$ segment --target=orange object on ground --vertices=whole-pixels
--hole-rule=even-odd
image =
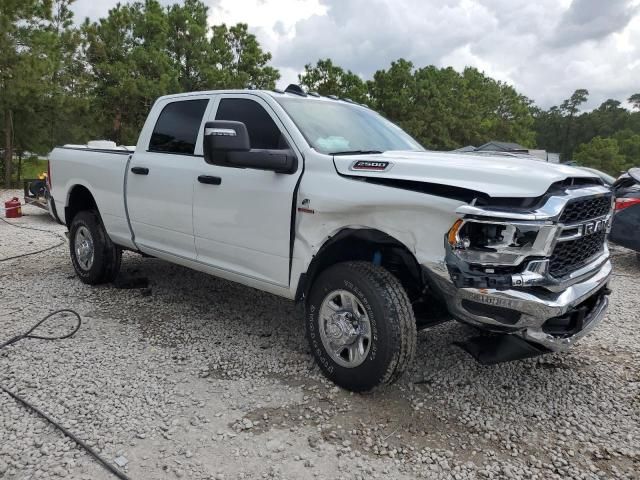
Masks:
[[[10,200],[5,202],[4,207],[5,205],[5,214],[6,218],[18,218],[22,216],[21,205],[20,201],[16,196]]]

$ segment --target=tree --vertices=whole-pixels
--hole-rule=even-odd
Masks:
[[[571,99],[565,100],[561,107],[554,106],[547,111],[536,109],[534,114],[535,118],[534,126],[538,145],[551,151],[561,151],[563,160],[570,160],[578,145],[588,143],[595,137],[616,137],[618,132],[627,131],[640,134],[640,112],[631,112],[622,106],[620,101],[613,99],[607,99],[599,107],[587,112],[578,113],[578,106],[585,98],[584,91],[576,91]],[[640,102],[640,94],[633,94],[628,100],[633,106],[633,98]]]
[[[174,4],[168,8],[168,22],[169,26],[168,47],[169,55],[178,74],[179,87],[181,91],[196,91],[214,87],[220,83],[219,69],[213,60],[213,48],[207,36],[209,29],[207,23],[208,7],[199,0],[185,0],[184,4]]]
[[[47,152],[52,146],[67,143],[80,143],[86,141],[86,137],[96,137],[93,109],[92,83],[83,48],[82,32],[73,24],[73,14],[70,7],[75,0],[53,0],[52,14],[48,30],[49,34],[48,42],[52,53],[50,59],[51,70],[46,95],[40,102],[40,112],[38,116],[45,123],[40,128],[46,133],[40,144],[32,147],[33,151]],[[31,118],[29,123],[34,123],[35,119]]]
[[[90,110],[85,72],[85,66],[82,62],[81,41],[78,30],[73,24],[73,16],[70,7],[74,0],[40,0],[14,1],[5,0],[0,15],[0,107],[4,122],[2,128],[4,141],[4,182],[9,184],[14,176],[12,162],[14,156],[22,157],[24,152],[46,153],[54,144],[72,141],[80,130],[84,131],[91,122],[76,121]]]
[[[95,86],[94,93],[97,103],[103,135],[119,143],[131,144],[135,141],[151,106],[157,97],[170,93],[199,90],[231,88],[274,88],[280,72],[268,65],[272,54],[263,51],[254,35],[249,33],[247,24],[213,26],[210,31],[207,24],[208,10],[202,0],[190,0],[165,8],[156,0],[147,0],[125,5],[118,5],[109,12],[106,18],[83,26],[88,61]]]
[[[613,137],[618,144],[620,152],[625,158],[626,167],[640,166],[640,133],[636,133],[628,128],[615,133]]]
[[[392,62],[388,70],[379,70],[375,72],[373,80],[368,83],[373,108],[379,111],[388,117],[396,121],[408,120],[411,115],[411,105],[416,88],[413,72],[414,67],[412,62],[402,59]]]
[[[564,132],[564,138],[562,144],[562,153],[568,156],[571,154],[572,150],[569,145],[569,139],[574,118],[579,111],[579,106],[587,101],[589,93],[587,89],[579,89],[574,91],[570,98],[563,101],[560,107],[560,109],[567,118],[567,120]]]
[[[459,103],[456,115],[465,120],[460,126],[461,135],[455,139],[461,145],[472,144],[476,145],[484,143],[490,140],[502,140],[515,142],[527,147],[532,147],[536,144],[533,129],[534,120],[531,106],[532,101],[515,90],[511,85],[495,80],[474,68],[468,67],[462,73],[462,87],[458,93]]]
[[[639,110],[640,112],[640,93],[636,93],[631,95],[628,99],[628,101],[632,106],[635,110]]]
[[[357,75],[349,70],[345,70],[338,66],[334,65],[330,59],[319,59],[315,66],[311,64],[306,64],[304,68],[304,72],[298,76],[300,84],[308,88],[309,91],[314,91],[324,96],[333,95],[341,98],[350,99],[360,103],[367,103],[368,100],[367,87],[366,83]]]
[[[597,169],[615,176],[619,175],[626,168],[626,159],[620,152],[618,142],[612,138],[605,138],[598,136],[587,143],[579,145],[573,158],[580,164],[585,166]]]
[[[4,142],[4,183],[8,188],[12,181],[12,165],[15,148],[16,131],[22,131],[16,125],[18,120],[16,112],[35,112],[39,99],[43,97],[47,85],[45,81],[50,71],[49,57],[51,52],[46,40],[46,23],[51,15],[51,0],[4,0],[0,12],[0,110],[2,114],[2,130]]]
[[[373,80],[368,83],[370,100],[373,107],[404,128],[426,147],[441,149],[451,149],[470,144],[478,145],[494,139],[513,141],[529,146],[534,144],[533,119],[530,106],[531,101],[518,93],[511,86],[494,80],[472,67],[459,72],[451,68],[439,68],[432,66],[415,69],[411,62],[401,59],[392,63],[388,70],[380,70],[375,73]]]
[[[90,64],[94,82],[97,106],[101,114],[102,134],[118,143],[133,144],[151,106],[158,97],[170,92],[178,91],[178,73],[167,49],[169,30],[169,24],[166,12],[156,0],[146,0],[144,4],[118,5],[110,11],[107,17],[93,23],[86,23],[83,27],[87,45],[87,58]]]
[[[275,88],[275,83],[280,77],[279,72],[274,68],[267,65],[271,58],[271,54],[263,51],[255,36],[249,33],[247,24],[240,23],[229,28],[224,24],[212,27],[213,34],[211,41],[213,56],[211,60],[218,68],[220,75],[216,75],[214,79],[209,79],[212,88],[242,88],[271,89]]]

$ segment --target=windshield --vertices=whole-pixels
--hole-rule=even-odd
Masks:
[[[406,150],[423,151],[423,147],[401,129],[378,114],[364,107],[336,101],[281,97],[276,99],[282,106],[313,148],[318,151],[327,154],[342,154],[379,153],[389,150]]]

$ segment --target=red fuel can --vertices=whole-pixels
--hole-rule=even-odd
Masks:
[[[5,209],[5,214],[6,218],[18,218],[22,216],[20,200],[16,196],[10,200],[4,203]]]

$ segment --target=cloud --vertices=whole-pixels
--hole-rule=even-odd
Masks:
[[[450,66],[460,70],[467,66],[473,66],[500,80],[513,84],[517,90],[535,100],[538,105],[546,108],[560,102],[578,88],[588,88],[591,94],[587,108],[593,108],[610,96],[623,100],[636,89],[640,71],[640,18],[637,7],[638,0],[631,2],[596,0],[539,0],[535,2],[528,0],[322,0],[327,12],[298,21],[294,28],[295,34],[279,40],[274,54],[274,64],[292,69],[300,68],[306,63],[313,63],[319,58],[330,57],[338,64],[368,78],[378,69],[387,68],[392,60],[402,57],[412,61],[418,67],[427,65]]]
[[[624,29],[638,10],[637,6],[626,0],[574,0],[569,8],[563,15],[552,42],[553,45],[563,47],[574,45],[581,42],[591,40],[599,40],[609,35]]]
[[[418,67],[431,64],[462,69],[467,65],[476,67],[493,77],[510,83],[544,109],[560,103],[578,88],[586,88],[591,92],[586,108],[594,108],[609,97],[623,100],[640,89],[637,80],[640,76],[640,0],[314,0],[203,0],[210,8],[210,24],[246,22],[266,50],[273,53],[272,64],[281,71],[280,87],[294,81],[305,65],[327,57],[367,79],[377,70],[389,67],[391,61],[402,57],[412,61]],[[115,5],[116,0],[77,0],[72,6],[77,15],[95,18]],[[161,0],[165,5],[175,0]]]
[[[369,76],[378,69],[401,57],[413,59],[422,64],[435,63],[444,55],[454,49],[470,42],[495,21],[484,6],[474,2],[405,0],[401,1],[373,0],[323,0],[328,12],[324,15],[314,15],[307,19],[299,21],[295,26],[295,36],[288,41],[283,41],[274,53],[274,59],[280,64],[293,68],[323,57],[330,57],[337,63],[365,76]],[[448,28],[454,24],[459,28]]]

